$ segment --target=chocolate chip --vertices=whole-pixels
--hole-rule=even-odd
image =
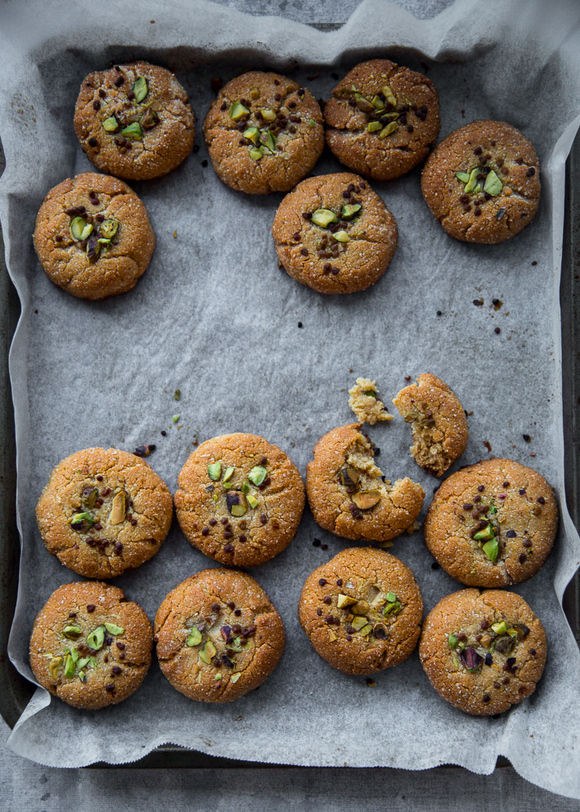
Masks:
[[[331,596],[325,596],[323,600],[324,603],[328,605],[331,604],[332,600]]]
[[[527,176],[530,177],[534,175],[535,175],[535,169],[534,167],[530,167],[527,171]]]
[[[325,586],[327,582],[327,580],[323,578],[320,578],[318,583],[319,583],[320,586]]]
[[[95,611],[96,607],[95,605],[91,604],[90,604],[86,606],[88,614],[89,613],[93,613]]]
[[[208,527],[203,527],[202,531],[201,531],[203,536],[208,536],[210,531]]]
[[[96,111],[100,110],[101,106],[101,104],[98,100],[94,100],[96,101],[93,101],[93,109]]]
[[[89,146],[94,147],[98,146],[98,142],[96,138],[92,137],[88,139],[88,142]]]
[[[505,536],[508,538],[515,538],[517,534],[516,533],[512,528],[505,533]]]
[[[539,498],[538,496],[537,502],[542,505],[546,504],[545,503],[545,498],[541,496]]]
[[[115,86],[118,87],[122,86],[124,82],[125,81],[123,76],[119,76],[115,81]]]
[[[105,690],[110,693],[114,693],[115,689],[115,688],[114,684],[110,683],[105,685]]]
[[[115,665],[112,669],[112,675],[118,675],[122,673],[122,669],[119,666]]]

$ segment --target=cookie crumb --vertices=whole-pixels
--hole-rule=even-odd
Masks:
[[[349,390],[349,406],[355,414],[359,421],[368,423],[373,426],[376,422],[393,420],[393,416],[389,414],[386,407],[378,395],[375,381],[368,379],[358,378],[354,387]]]

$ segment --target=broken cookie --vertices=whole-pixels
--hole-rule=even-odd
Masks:
[[[375,381],[368,379],[358,378],[355,385],[349,391],[349,406],[361,423],[368,423],[373,426],[376,422],[393,420],[393,416],[388,413],[388,409],[378,395]]]

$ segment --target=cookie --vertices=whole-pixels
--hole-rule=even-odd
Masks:
[[[543,672],[546,659],[547,642],[544,628],[527,603],[517,594],[499,590],[480,591],[476,589],[466,589],[444,597],[431,611],[424,622],[419,647],[419,656],[426,675],[441,697],[458,709],[473,715],[490,715],[504,712],[533,693]]]
[[[496,458],[465,467],[446,479],[436,493],[430,506],[424,524],[425,541],[431,553],[448,574],[468,586],[501,587],[519,583],[532,577],[545,563],[554,542],[558,524],[558,508],[553,489],[539,473],[512,460]]]
[[[302,515],[305,500],[303,483],[296,467],[282,450],[256,435],[238,433],[216,437],[204,442],[189,456],[178,477],[178,489],[174,498],[178,521],[186,537],[193,546],[220,563],[236,566],[251,566],[264,563],[285,549],[294,537]]]
[[[365,289],[380,279],[390,264],[397,246],[398,236],[396,221],[381,199],[359,176],[349,173],[341,173],[307,178],[283,199],[275,215],[272,231],[279,262],[294,279],[322,293],[350,293]]]
[[[284,626],[279,614],[260,585],[248,574],[236,570],[207,569],[192,576],[177,586],[166,596],[157,613],[155,623],[155,637],[160,668],[173,687],[189,698],[199,701],[221,703],[235,700],[259,686],[273,671],[281,658],[285,644]]]
[[[413,443],[410,450],[412,455],[420,467],[430,474],[439,477],[461,456],[466,449],[469,435],[466,414],[458,398],[448,385],[431,373],[426,373],[419,376],[416,384],[412,384],[400,391],[393,401],[404,420],[412,425]]]
[[[144,460],[132,454],[115,449],[89,448],[69,456],[54,468],[37,504],[36,515],[40,533],[49,552],[57,556],[64,565],[81,575],[93,578],[111,578],[119,575],[127,569],[138,567],[158,551],[169,530],[172,517],[172,502],[171,495],[166,485]]]
[[[306,487],[309,504],[315,520],[321,527],[345,538],[385,542],[399,535],[414,524],[423,504],[424,492],[423,487],[407,478],[397,480],[393,485],[383,477],[381,470],[374,463],[374,444],[360,432],[361,424],[354,423],[333,429],[318,441],[314,449],[314,460],[307,465]]]
[[[424,198],[432,213],[449,235],[459,240],[478,243],[498,243],[514,236],[530,223],[537,211],[540,195],[539,161],[533,146],[525,136],[509,123],[480,119],[450,133],[436,148],[427,161],[422,173],[421,186]]]
[[[351,548],[343,551],[310,574],[302,590],[299,605],[299,620],[316,652],[333,667],[347,674],[369,674],[400,664],[413,652],[419,638],[423,608],[421,593],[411,569],[397,558],[384,551],[368,548]]]
[[[389,414],[387,408],[378,396],[376,385],[376,381],[368,379],[358,378],[355,384],[349,391],[349,407],[353,410],[360,423],[366,422],[373,426],[376,422],[390,421],[394,417]]]
[[[408,172],[425,158],[436,141],[440,129],[439,98],[433,83],[425,76],[387,60],[373,60],[356,65],[335,88],[324,110],[327,143],[339,161],[354,171],[376,180],[391,180]]]
[[[123,591],[117,587],[101,582],[75,582],[63,585],[52,594],[34,622],[30,646],[30,662],[33,673],[40,685],[70,705],[87,710],[94,710],[121,702],[137,690],[144,678],[151,662],[153,631],[147,616],[140,606],[126,599]]]
[[[251,71],[234,78],[224,86],[211,106],[204,121],[203,130],[213,168],[221,180],[232,189],[251,194],[261,194],[290,190],[313,168],[324,147],[324,132],[322,114],[318,104],[310,92],[294,81],[275,73]]]
[[[87,172],[65,180],[49,191],[38,213],[34,235],[34,245],[43,269],[52,282],[76,297],[94,300],[126,292],[132,289],[148,266],[155,247],[155,238],[145,206],[133,191],[123,182],[113,177]]]
[[[128,180],[146,180],[164,175],[178,166],[188,155],[193,147],[195,131],[194,116],[185,90],[170,71],[143,61],[131,63],[92,73],[83,81],[75,107],[74,128],[82,148],[91,162],[102,171]]]

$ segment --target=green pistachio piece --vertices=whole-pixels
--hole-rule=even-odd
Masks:
[[[227,494],[226,499],[227,508],[233,516],[243,516],[247,511],[247,507],[246,498],[243,493],[236,491],[232,491]]]
[[[505,621],[494,623],[491,627],[494,632],[499,635],[506,634],[507,632],[507,625]]]
[[[361,94],[357,92],[354,95],[356,105],[358,109],[365,113],[372,113],[376,110],[372,103]]]
[[[390,86],[387,84],[382,87],[382,92],[388,102],[394,106],[398,105],[397,104],[397,100]]]
[[[450,649],[455,649],[456,645],[457,647],[458,640],[457,636],[453,634],[449,634],[448,638],[448,642]]]
[[[92,649],[96,651],[101,649],[104,643],[105,635],[105,626],[99,626],[92,632],[87,636],[87,645]]]
[[[378,399],[378,396],[376,391],[372,389],[368,389],[363,391],[363,394],[374,399]]]
[[[260,140],[262,144],[262,147],[268,149],[273,155],[276,151],[276,139],[270,130],[260,133]]]
[[[144,130],[149,130],[156,126],[159,122],[159,117],[155,111],[151,108],[149,108],[140,119],[140,124]]]
[[[219,681],[222,679],[222,674],[220,673],[218,673],[214,675],[214,680]]]
[[[79,637],[82,633],[81,628],[75,625],[67,625],[63,630],[64,636],[70,639],[75,639]]]
[[[259,503],[259,500],[251,494],[247,494],[247,498],[246,496],[247,501],[254,510],[258,505]]]
[[[477,179],[477,175],[481,173],[481,167],[478,166],[471,170],[468,181],[464,189],[464,193],[469,193],[473,192],[476,188],[478,183]]]
[[[80,216],[75,218],[71,221],[70,228],[71,237],[76,241],[83,241],[88,238],[93,230],[93,225],[88,223]]]
[[[390,592],[386,594],[386,600],[390,603],[394,603],[397,599],[397,597],[395,593]]]
[[[519,635],[517,630],[513,628],[507,628],[507,634],[511,637],[518,637]]]
[[[392,121],[385,126],[379,134],[379,138],[384,138],[388,136],[393,133],[397,128],[398,130],[398,125],[397,121]]]
[[[172,421],[173,423],[177,423],[179,421],[180,417],[180,415],[178,414],[172,416]]]
[[[368,123],[367,128],[367,132],[372,133],[382,130],[383,126],[383,124],[379,121],[372,121]]]
[[[125,520],[126,508],[126,500],[124,492],[117,493],[113,499],[111,511],[109,517],[109,522],[112,524],[120,524]]]
[[[103,221],[99,227],[99,233],[105,240],[110,240],[114,237],[118,230],[119,225],[119,221],[114,218],[110,218]]]
[[[84,504],[89,508],[94,508],[97,499],[99,495],[99,490],[95,487],[84,489],[82,496]]]
[[[346,231],[342,230],[339,231],[332,234],[333,239],[341,243],[345,243],[349,241],[350,241],[350,239]]]
[[[371,101],[372,105],[377,109],[382,111],[385,107],[385,105],[378,95],[375,95]]]
[[[248,474],[248,478],[253,484],[257,486],[261,485],[266,478],[268,474],[267,469],[260,465],[253,468]]]
[[[330,210],[322,208],[324,209],[317,209],[312,213],[311,220],[314,224],[323,228],[327,228],[330,224],[338,222],[338,216]]]
[[[372,630],[373,628],[372,624],[367,624],[360,630],[360,634],[363,636],[368,636]]]
[[[207,641],[206,643],[199,653],[200,658],[207,664],[209,664],[216,653],[215,647],[211,641]]]
[[[222,468],[221,461],[216,461],[218,462],[213,463],[208,466],[208,474],[211,480],[216,481],[220,479]]]
[[[488,523],[486,527],[480,531],[474,534],[473,538],[477,541],[486,541],[491,540],[495,538],[495,535],[492,524]]]
[[[494,564],[497,560],[499,551],[499,546],[498,539],[495,538],[491,540],[486,542],[482,547],[483,551]]]
[[[63,657],[56,657],[51,659],[49,666],[49,673],[52,679],[57,680],[63,663]]]
[[[254,148],[249,151],[250,158],[255,161],[260,160],[263,156],[262,149],[260,148]]]
[[[146,80],[144,76],[139,76],[135,82],[132,89],[134,94],[134,100],[138,103],[142,101],[146,96],[148,92],[148,85]]]
[[[79,654],[78,650],[73,648],[69,651],[70,655],[75,663],[79,660]]]
[[[193,627],[190,632],[186,640],[187,646],[192,647],[196,646],[200,644],[202,640],[202,635],[200,631],[195,627]]]
[[[401,604],[397,599],[396,601],[387,605],[383,611],[383,614],[386,616],[390,614],[398,614],[401,610]]]
[[[341,219],[348,221],[352,219],[360,212],[362,208],[361,204],[350,204],[342,206],[341,211]]]
[[[469,182],[470,176],[468,173],[462,172],[458,172],[457,171],[456,176],[459,180],[465,184]]]
[[[269,122],[273,122],[276,118],[276,113],[269,108],[265,108],[260,111],[263,120]]]
[[[236,672],[230,677],[230,681],[233,683],[236,683],[239,679],[241,675],[241,672]]]
[[[115,132],[119,129],[119,124],[115,117],[116,116],[111,116],[103,121],[102,126],[106,132]]]
[[[97,666],[97,662],[95,657],[93,656],[89,656],[89,662],[91,666],[95,668]]]
[[[229,113],[229,117],[235,121],[236,121],[248,115],[250,111],[240,102],[236,101],[231,105]]]
[[[111,634],[116,636],[124,633],[125,629],[112,623],[104,623],[105,627],[107,631]]]
[[[248,494],[250,491],[250,487],[251,487],[247,480],[244,480],[241,489],[244,494]]]
[[[85,530],[92,527],[95,523],[95,519],[87,512],[81,512],[83,513],[74,514],[70,521],[71,528],[77,530]]]
[[[223,478],[223,484],[224,484],[229,481],[230,481],[235,471],[235,467],[229,466],[231,467],[227,467]]]
[[[141,125],[137,122],[133,122],[122,130],[121,131],[122,135],[130,140],[135,141],[143,139],[143,131]]]
[[[356,631],[360,631],[368,622],[366,617],[361,616],[357,616],[352,619],[351,625]]]
[[[90,663],[90,658],[88,657],[84,657],[86,658],[79,659],[77,664],[77,668],[79,669],[83,669],[86,665]]]
[[[71,656],[67,655],[64,662],[64,669],[63,671],[64,677],[69,678],[74,676],[75,672],[75,664]]]
[[[503,185],[500,179],[494,170],[490,170],[487,176],[484,184],[483,191],[493,196],[495,196],[501,193]]]
[[[310,128],[312,128],[316,127],[317,122],[314,119],[310,118],[308,123]]]
[[[78,673],[79,680],[84,684],[85,682],[86,684],[87,678],[85,672],[82,670],[81,669]]]
[[[255,144],[257,144],[259,137],[260,133],[257,127],[250,127],[243,132],[243,137],[249,140]]]

